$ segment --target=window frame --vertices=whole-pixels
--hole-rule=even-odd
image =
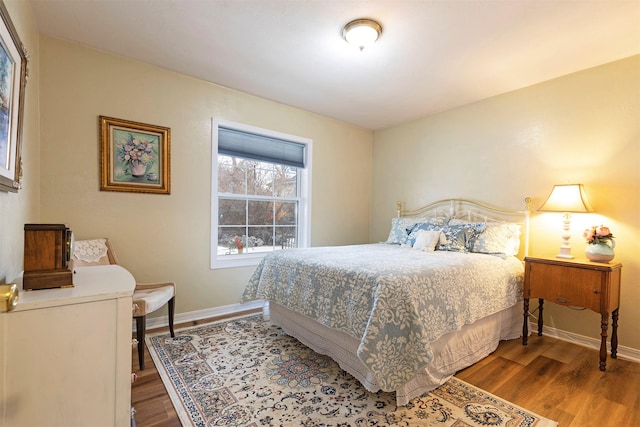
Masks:
[[[312,145],[312,139],[283,133],[214,117],[212,121],[211,211],[210,250],[210,269],[216,269],[249,266],[256,266],[265,255],[272,252],[248,252],[241,254],[234,254],[218,256],[217,252],[218,244],[218,201],[221,196],[218,192],[218,141],[219,127],[285,140],[305,145],[305,168],[298,168],[299,193],[298,220],[298,247],[310,247],[311,195]]]

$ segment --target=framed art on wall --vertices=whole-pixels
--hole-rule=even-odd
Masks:
[[[100,172],[101,178],[100,191],[113,191],[164,194],[170,194],[170,128],[108,117],[100,116]]]
[[[0,0],[0,13],[1,17],[0,28],[0,191],[17,192],[20,188],[22,171],[21,146],[24,104],[24,96],[27,73],[27,55],[9,15],[4,3]]]

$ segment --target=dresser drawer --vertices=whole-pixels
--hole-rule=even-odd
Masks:
[[[529,269],[526,290],[529,295],[524,297],[531,298],[541,298],[558,304],[570,306],[585,307],[600,313],[602,286],[602,275],[598,271],[547,264],[532,263]]]

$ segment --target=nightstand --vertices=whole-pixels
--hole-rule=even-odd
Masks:
[[[608,329],[609,314],[612,314],[611,357],[617,358],[617,335],[619,300],[620,296],[621,263],[613,262],[608,264],[591,262],[585,259],[583,260],[525,257],[524,297],[524,315],[522,344],[527,346],[528,332],[528,322],[529,298],[539,298],[538,329],[538,335],[542,336],[543,322],[543,307],[545,299],[554,303],[567,306],[586,308],[601,314],[601,325],[600,370],[605,372],[607,353],[606,344]]]

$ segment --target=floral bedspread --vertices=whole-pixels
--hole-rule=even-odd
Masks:
[[[273,301],[316,320],[324,325],[347,333],[360,341],[357,355],[375,376],[383,391],[392,391],[415,376],[416,372],[426,366],[433,357],[430,344],[442,335],[459,329],[464,325],[516,304],[522,296],[523,268],[521,261],[514,257],[505,259],[491,255],[442,251],[425,252],[387,244],[362,245],[285,250],[274,252],[263,259],[252,276],[243,294],[243,302],[260,299]]]

